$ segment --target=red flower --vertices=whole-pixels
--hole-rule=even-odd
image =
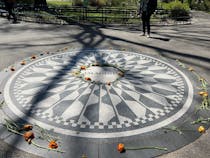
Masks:
[[[86,82],[87,81],[91,81],[91,78],[89,77],[85,77]]]

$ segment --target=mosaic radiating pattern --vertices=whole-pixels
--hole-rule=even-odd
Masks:
[[[92,51],[74,51],[54,55],[50,55],[44,58],[34,61],[20,69],[10,78],[6,85],[5,92],[5,97],[12,112],[19,116],[23,116],[29,118],[33,121],[54,129],[58,132],[65,134],[96,138],[105,137],[114,137],[127,136],[152,131],[168,124],[174,121],[183,115],[190,106],[192,97],[188,90],[192,85],[186,76],[176,68],[165,62],[152,57],[130,52],[125,52],[110,50],[97,50]],[[124,76],[110,84],[112,85],[91,83],[77,76],[73,75],[73,72],[79,71],[81,66],[88,65],[95,63],[109,64],[119,68],[125,71]]]

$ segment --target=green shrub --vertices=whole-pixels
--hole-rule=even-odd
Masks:
[[[188,4],[186,3],[182,3],[179,1],[174,1],[172,2],[166,3],[162,3],[162,8],[169,11],[169,15],[172,19],[179,20],[183,20],[188,17],[189,17],[189,11],[190,9]],[[182,17],[184,18],[181,18]]]
[[[73,3],[74,6],[83,6],[83,0],[74,0]]]
[[[22,4],[34,4],[34,0],[17,0],[17,3]]]
[[[90,0],[90,5],[93,6],[101,7],[106,5],[107,4],[107,0]]]
[[[210,9],[210,1],[209,0],[205,0],[201,1],[201,0],[200,1],[196,0],[190,0],[190,6],[192,9],[205,11],[209,11]]]

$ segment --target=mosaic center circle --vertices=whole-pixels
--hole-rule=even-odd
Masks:
[[[118,69],[114,67],[110,66],[105,66],[101,65],[103,66],[97,65],[99,66],[91,66],[87,68],[86,68],[83,70],[81,70],[81,75],[83,75],[85,79],[88,79],[96,83],[102,83],[107,84],[111,83],[115,81],[119,78],[120,78],[120,74],[123,73]]]
[[[162,60],[149,56],[137,53],[113,50],[89,50],[77,51],[77,50],[51,55],[36,60],[22,67],[13,74],[6,83],[4,90],[4,96],[7,104],[11,112],[18,116],[42,126],[47,129],[52,129],[56,132],[67,135],[92,138],[106,138],[131,136],[156,130],[169,124],[177,120],[187,112],[191,105],[193,97],[193,87],[187,76],[181,71],[174,66]],[[90,77],[92,82],[87,82],[84,78]],[[91,65],[94,63],[99,63],[107,66]],[[107,83],[111,81],[111,84],[97,84],[100,83]]]

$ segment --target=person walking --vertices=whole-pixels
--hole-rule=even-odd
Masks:
[[[16,4],[16,0],[3,0],[5,1],[5,5],[6,9],[8,12],[8,19],[10,22],[11,18],[12,16],[13,18],[13,23],[17,23],[17,18],[14,11],[14,8]]]
[[[140,3],[139,13],[138,13],[140,16],[142,20],[142,24],[143,34],[141,35],[145,36],[146,30],[147,27],[147,37],[150,38],[150,18],[152,14],[153,14],[157,7],[157,0],[141,0]]]

